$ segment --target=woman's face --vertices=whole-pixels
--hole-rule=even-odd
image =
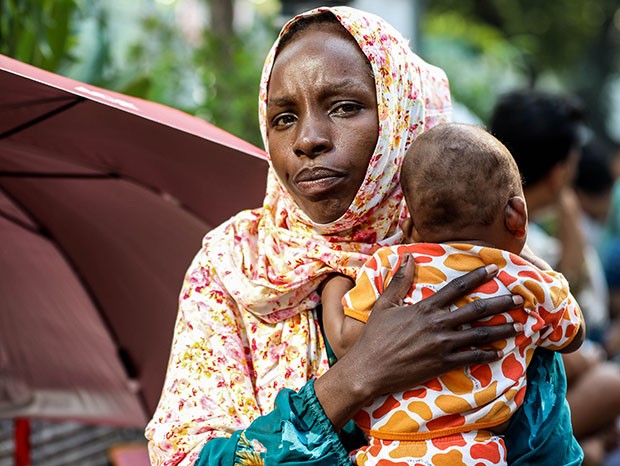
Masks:
[[[306,214],[316,223],[328,223],[337,219],[346,212],[363,181],[378,138],[378,119],[374,81],[366,58],[357,45],[337,31],[335,27],[312,27],[300,33],[280,51],[275,61],[269,81],[267,105],[267,133],[268,147],[273,166],[283,185]]]

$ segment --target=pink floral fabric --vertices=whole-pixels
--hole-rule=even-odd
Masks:
[[[209,233],[189,269],[183,286],[166,381],[158,408],[146,431],[152,463],[156,465],[193,464],[205,442],[212,438],[228,436],[236,430],[243,429],[259,416],[272,410],[275,397],[282,388],[298,389],[328,369],[327,356],[314,310],[319,302],[317,287],[327,274],[336,271],[355,277],[359,268],[379,246],[397,244],[403,239],[399,224],[407,214],[398,180],[403,157],[410,144],[422,131],[448,119],[451,111],[448,83],[444,73],[413,54],[402,36],[380,18],[348,7],[317,8],[301,16],[329,10],[353,36],[370,62],[375,76],[379,119],[379,138],[364,181],[349,209],[339,220],[326,224],[316,224],[295,204],[270,166],[264,205],[260,208],[240,213]],[[259,117],[265,143],[266,105],[268,83],[278,45],[277,40],[266,59],[261,81],[259,100]],[[282,35],[299,16],[283,27]]]

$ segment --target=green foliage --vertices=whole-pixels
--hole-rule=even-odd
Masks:
[[[257,92],[262,61],[276,32],[271,22],[277,13],[278,1],[272,0],[255,3],[263,9],[262,18],[248,31],[237,31],[230,37],[218,37],[205,26],[203,31],[190,37],[177,16],[179,2],[148,0],[133,2],[118,0],[0,0],[0,52],[19,60],[93,84],[185,110],[257,145],[262,145],[257,122]],[[455,98],[468,106],[484,121],[499,93],[517,86],[534,85],[558,88],[576,93],[592,106],[592,121],[598,133],[603,131],[611,108],[608,92],[618,79],[620,48],[620,0],[426,0],[424,13],[421,19],[421,55],[447,71]],[[206,8],[208,0],[201,0],[194,5]]]
[[[140,32],[133,41],[129,42],[122,51],[123,55],[117,60],[114,81],[108,84],[123,93],[165,104],[194,114],[200,102],[198,95],[201,91],[196,91],[201,85],[195,75],[196,71],[193,62],[194,49],[187,41],[180,31],[173,15],[165,14],[155,9],[143,13],[138,22]]]
[[[553,0],[542,1],[536,0],[473,0],[469,1],[449,0],[433,0],[429,5],[428,12],[430,16],[450,14],[457,14],[473,30],[482,25],[492,28],[496,33],[494,37],[509,41],[521,50],[533,74],[538,75],[548,70],[563,71],[581,58],[598,33],[606,18],[613,16],[619,4],[613,0],[581,0],[577,1]]]
[[[619,0],[518,0],[434,0],[426,2],[427,7],[422,20],[422,54],[431,62],[446,69],[456,98],[469,106],[480,117],[485,120],[492,105],[499,93],[516,86],[528,85],[575,93],[590,105],[591,120],[596,132],[605,133],[604,123],[606,119],[609,82],[617,77],[618,66],[617,59],[620,44],[619,29],[614,23],[614,17],[619,17]]]
[[[449,12],[444,14],[429,14],[424,24],[424,32],[421,44],[421,53],[431,63],[443,69],[449,78],[452,93],[456,100],[464,104],[480,118],[485,119],[491,110],[497,94],[512,87],[522,85],[524,81],[524,68],[522,50],[515,47],[502,37],[501,31],[482,23],[470,21],[456,12]]]
[[[269,27],[269,22],[261,22],[249,31],[237,34],[230,38],[221,38],[206,30],[203,45],[197,52],[196,57],[206,94],[204,101],[197,111],[199,115],[232,133],[245,139],[260,147],[263,145],[258,125],[258,93],[262,64],[268,50],[265,44],[255,38],[265,36],[265,32]]]
[[[70,52],[75,43],[72,28],[73,15],[77,6],[76,0],[1,0],[0,5],[0,53],[41,68],[53,71],[57,70],[63,61],[70,59]]]

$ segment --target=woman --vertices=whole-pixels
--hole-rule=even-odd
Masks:
[[[402,233],[398,224],[407,216],[398,181],[401,160],[411,141],[423,130],[449,118],[450,104],[446,75],[413,55],[404,39],[381,19],[347,7],[316,9],[288,22],[267,58],[261,82],[260,123],[271,161],[264,207],[241,213],[208,234],[189,271],[183,288],[168,373],[160,404],[147,430],[152,464],[311,464],[322,465],[349,464],[348,450],[361,444],[348,422],[358,409],[378,395],[401,390],[457,367],[497,359],[497,353],[472,347],[514,335],[518,329],[509,325],[459,330],[464,323],[513,308],[517,303],[507,295],[448,313],[448,304],[490,278],[496,270],[476,270],[410,309],[395,306],[411,284],[412,266],[402,272],[379,301],[357,344],[332,368],[321,332],[318,289],[323,279],[335,271],[352,277],[378,245],[400,243]],[[516,451],[540,451],[534,443],[550,444],[546,439],[529,433],[540,425],[540,419],[527,418],[518,427],[523,443]],[[551,361],[534,365],[533,385],[550,386],[544,378],[557,376]],[[546,404],[552,410],[551,430],[563,425],[564,404],[551,401]],[[533,412],[545,421],[549,413]],[[556,448],[556,458],[564,453]]]

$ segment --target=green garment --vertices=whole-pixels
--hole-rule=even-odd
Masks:
[[[570,417],[570,412],[566,397],[566,379],[563,362],[560,354],[549,350],[537,348],[527,370],[527,389],[524,404],[512,417],[504,438],[508,453],[508,464],[515,466],[537,465],[562,466],[579,466],[583,460],[583,452],[573,434]]]
[[[203,447],[197,466],[228,465],[256,466],[261,465],[320,465],[331,466],[351,464],[346,451],[361,445],[363,438],[360,431],[350,422],[338,436],[323,411],[314,392],[314,385],[311,380],[298,392],[286,389],[281,391],[276,399],[276,408],[270,413],[257,419],[244,431],[237,431],[230,438],[211,440]],[[509,464],[517,466],[531,465],[570,466],[582,464],[583,453],[572,433],[569,409],[565,399],[566,381],[562,360],[559,354],[543,349],[537,349],[528,369],[528,386],[523,406],[513,417],[505,434]]]
[[[245,466],[272,465],[303,465],[328,466],[351,465],[348,454],[329,420],[325,415],[314,393],[313,381],[309,381],[299,392],[287,389],[281,390],[276,399],[276,408],[270,413],[257,419],[244,431],[238,431],[229,439],[215,439],[208,442],[202,450],[197,466],[221,465],[241,465]]]

